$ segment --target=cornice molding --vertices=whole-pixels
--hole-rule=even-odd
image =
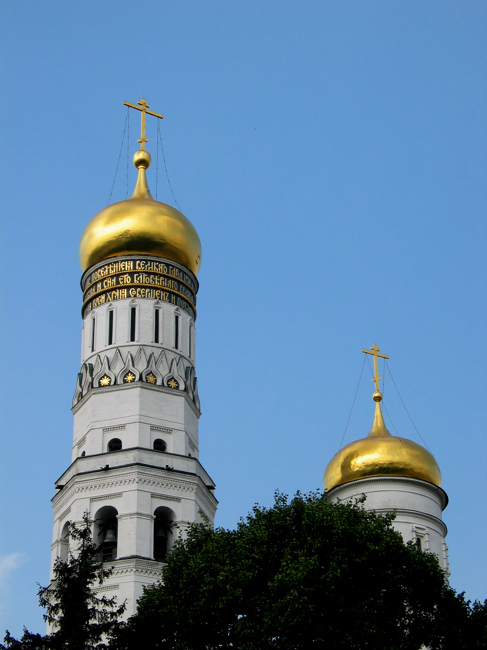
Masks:
[[[173,429],[157,425],[150,425],[150,431],[152,431],[164,433],[171,435],[172,435],[173,431]]]
[[[74,501],[78,497],[94,491],[101,491],[106,492],[106,495],[98,495],[102,498],[111,498],[110,490],[116,488],[134,485],[146,486],[163,490],[167,490],[184,494],[194,494],[197,489],[197,481],[199,480],[196,475],[192,481],[158,476],[140,471],[131,471],[109,477],[92,479],[80,478],[79,475],[75,475],[72,480],[72,484],[67,488],[67,493],[61,498],[62,495],[56,495],[53,500],[53,509],[54,515],[57,519],[57,513],[67,504]],[[60,497],[58,503],[56,500],[58,496]]]
[[[397,513],[395,521],[399,523],[411,523],[409,518],[406,522],[401,522],[400,517],[402,515],[416,517],[419,519],[423,519],[437,526],[442,532],[442,536],[446,538],[447,532],[447,525],[440,519],[422,511],[405,508],[397,507],[392,509],[382,508],[373,508],[374,512],[381,514],[386,514],[393,511]],[[417,526],[421,524],[413,524]]]
[[[95,588],[93,590],[95,593],[102,592],[110,591],[119,589],[120,585],[118,584],[115,584],[111,585],[106,585]]]
[[[151,497],[163,500],[179,502],[183,500],[179,497],[169,496],[167,495],[155,493],[151,493]]]
[[[198,485],[196,492],[196,499],[201,502],[206,506],[208,514],[211,514],[212,520],[216,513],[217,503],[216,499],[211,492],[209,492],[207,488],[203,489],[202,485]],[[207,498],[210,494],[213,499]]]
[[[120,560],[111,565],[112,567],[112,577],[115,578],[130,575],[135,575],[149,577],[157,579],[160,579],[161,573],[162,563],[154,561],[150,562],[139,560],[128,562]]]
[[[124,430],[126,429],[126,425],[124,423],[123,425],[111,426],[107,427],[103,427],[102,430],[103,433],[107,433],[120,430]]]
[[[401,484],[415,485],[435,495],[440,497],[442,510],[444,510],[448,504],[448,495],[442,488],[422,480],[408,477],[384,476],[379,476],[375,477],[366,477],[347,483],[336,486],[327,493],[334,498],[338,498],[339,493],[346,490],[357,488],[356,492],[361,492],[366,493],[366,490],[360,490],[357,486],[382,483],[397,484]]]
[[[90,497],[90,502],[93,502],[107,499],[108,497],[110,499],[121,498],[123,495],[122,491],[117,493],[111,493],[109,496],[103,495],[92,497]]]

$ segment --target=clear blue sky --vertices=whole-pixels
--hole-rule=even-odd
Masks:
[[[144,98],[165,117],[161,126],[169,175],[178,202],[199,232],[204,247],[198,306],[197,370],[203,414],[200,423],[200,460],[217,483],[218,525],[232,527],[256,503],[271,505],[275,488],[289,494],[321,488],[325,466],[340,445],[363,361],[361,349],[376,342],[390,358],[390,367],[409,412],[440,465],[450,503],[443,516],[447,524],[453,586],[471,598],[487,598],[485,380],[485,274],[487,6],[485,2],[289,1],[21,1],[1,6],[3,100],[0,106],[2,127],[2,373],[0,592],[0,629],[20,635],[23,623],[36,632],[44,629],[36,596],[36,582],[47,585],[51,540],[53,483],[70,463],[72,436],[71,401],[79,365],[81,332],[78,245],[84,226],[107,202],[115,173],[126,113],[123,102]],[[367,365],[345,442],[367,435],[373,418],[372,385]],[[391,385],[386,383],[385,402],[398,433],[421,443]],[[125,199],[127,170],[124,150],[112,200]],[[149,149],[154,159],[148,182],[155,191],[155,123],[148,120]],[[160,163],[158,199],[173,203]],[[130,116],[131,154],[135,149],[139,119]],[[129,191],[135,182],[135,171],[129,168]]]

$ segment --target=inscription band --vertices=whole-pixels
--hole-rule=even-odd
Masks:
[[[143,298],[167,302],[179,307],[190,315],[196,321],[196,309],[185,298],[173,291],[167,291],[155,288],[151,284],[147,287],[127,287],[115,289],[105,289],[99,296],[90,298],[82,305],[82,315],[83,317],[93,309],[103,304],[120,300],[131,298]]]
[[[183,270],[171,263],[147,259],[126,259],[106,263],[88,274],[82,280],[82,287],[83,291],[96,282],[110,275],[116,275],[129,272],[142,272],[169,276],[183,283],[190,288],[195,295],[198,289],[196,280]]]
[[[196,293],[199,285],[193,275],[184,269],[177,266],[166,260],[159,260],[132,257],[128,259],[120,259],[106,262],[88,273],[82,278],[81,285],[83,292],[83,298],[82,313],[83,317],[90,311],[101,305],[118,300],[138,298],[157,300],[178,306],[196,320]]]
[[[139,276],[145,278],[150,278],[150,284],[171,287],[171,283],[179,283],[188,290],[193,297],[192,302],[196,303],[196,291],[193,284],[189,284],[182,279],[169,274],[157,271],[150,273],[136,271],[118,270],[98,277],[90,283],[83,282],[83,295],[84,299],[94,292],[88,293],[94,286],[98,292],[100,285],[106,288],[117,285],[117,281],[113,282],[112,278],[117,277],[130,276],[138,282],[135,276]],[[165,278],[165,280],[160,280],[160,278]],[[88,276],[87,280],[92,278]],[[124,282],[118,282],[120,285]],[[95,276],[94,272],[91,276]]]
[[[88,300],[108,290],[122,287],[137,286],[151,287],[172,291],[179,295],[186,298],[191,304],[196,305],[196,297],[190,288],[184,283],[167,276],[156,274],[150,274],[144,273],[133,272],[116,275],[111,275],[93,283],[86,289],[83,295],[83,300],[85,304]]]

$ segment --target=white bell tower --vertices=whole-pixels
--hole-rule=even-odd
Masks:
[[[86,227],[80,243],[81,285],[83,293],[81,366],[73,399],[74,431],[71,464],[56,483],[57,493],[53,499],[54,525],[52,551],[52,564],[57,556],[67,557],[66,521],[80,522],[86,510],[94,521],[94,536],[101,546],[104,560],[114,567],[113,575],[101,588],[127,602],[126,616],[133,615],[144,586],[157,581],[165,558],[176,540],[191,522],[213,522],[217,506],[213,482],[199,461],[198,423],[200,408],[195,370],[195,333],[197,278],[201,257],[201,245],[195,229],[186,217],[177,210],[152,198],[146,180],[146,172],[151,160],[145,149],[145,115],[163,116],[148,110],[149,106],[143,99],[131,107],[141,111],[141,148],[134,156],[134,164],[138,170],[137,183],[132,198],[109,206],[97,214]]]

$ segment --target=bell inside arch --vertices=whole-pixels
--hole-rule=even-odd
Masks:
[[[158,540],[162,541],[163,540],[167,540],[168,536],[168,522],[159,520],[159,522],[156,518],[155,535],[155,537],[159,539]]]
[[[108,521],[106,525],[104,539],[104,544],[117,544],[117,539],[116,522],[112,521]]]

